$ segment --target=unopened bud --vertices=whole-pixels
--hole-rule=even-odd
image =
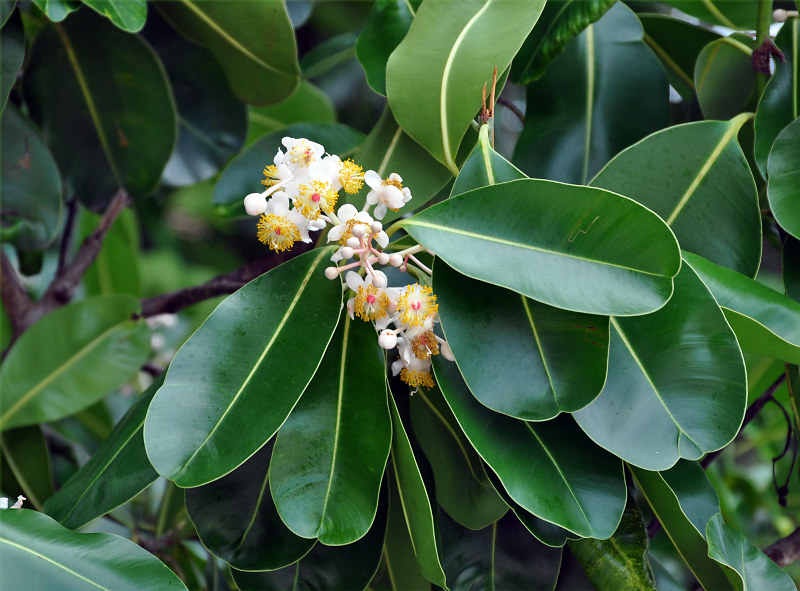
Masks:
[[[361,224],[357,224],[353,226],[352,231],[352,235],[356,237],[356,238],[360,238],[364,236],[366,232],[366,228]]]
[[[340,249],[340,253],[343,258],[345,260],[353,258],[354,254],[353,248],[352,248],[348,246],[345,246]]]
[[[393,349],[397,343],[397,335],[394,330],[387,329],[382,331],[379,337],[378,342],[381,347],[387,350]]]
[[[382,265],[386,265],[388,263],[389,259],[390,258],[388,254],[382,252],[377,255],[378,262]]]
[[[372,274],[372,285],[378,288],[383,288],[387,286],[388,282],[386,275],[381,271],[375,270]]]
[[[358,238],[354,237],[350,237],[346,242],[346,246],[347,246],[353,249],[358,248],[360,245]]]
[[[399,267],[403,262],[403,258],[401,255],[394,253],[396,254],[391,254],[389,257],[389,264],[394,267]]]
[[[376,220],[371,223],[371,228],[372,232],[377,234],[377,233],[382,231],[383,227],[381,222]]]
[[[245,196],[244,203],[245,209],[248,215],[254,216],[262,214],[267,211],[267,201],[266,197],[259,193],[252,193]]]
[[[330,280],[332,280],[339,276],[339,272],[338,268],[334,267],[327,267],[325,270],[325,276]]]

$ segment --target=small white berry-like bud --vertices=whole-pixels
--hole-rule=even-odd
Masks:
[[[353,226],[352,231],[352,235],[356,237],[356,238],[360,238],[364,236],[366,232],[366,228],[361,224],[357,224]]]
[[[338,268],[334,267],[327,267],[325,270],[325,277],[331,280],[332,280],[339,276],[339,272]]]
[[[377,255],[378,262],[382,265],[386,265],[388,263],[389,259],[390,258],[388,254],[382,252]]]
[[[397,335],[395,331],[388,329],[381,331],[378,341],[379,346],[387,350],[393,349],[397,343]]]
[[[382,231],[383,227],[381,222],[376,220],[371,223],[371,228],[372,232],[377,234],[377,233]]]
[[[244,203],[245,209],[248,215],[254,216],[262,214],[267,211],[267,199],[261,193],[252,193],[245,196]]]
[[[394,267],[399,267],[403,262],[403,258],[401,255],[394,253],[389,256],[389,264]]]
[[[346,246],[347,246],[353,249],[358,248],[360,245],[358,238],[354,237],[350,237],[346,242]]]
[[[345,246],[340,249],[340,253],[343,258],[345,260],[353,258],[354,254],[353,248],[352,248],[348,246]]]
[[[376,270],[372,272],[372,285],[378,288],[383,288],[387,286],[388,282],[386,275],[382,271]]]

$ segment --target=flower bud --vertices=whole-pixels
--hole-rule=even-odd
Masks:
[[[361,245],[358,239],[359,238],[351,237],[346,241],[346,246],[347,246],[353,249],[357,248]]]
[[[382,252],[377,255],[378,263],[382,265],[386,265],[388,263],[389,259],[389,255],[385,253]]]
[[[334,279],[339,275],[339,271],[337,267],[327,267],[325,270],[325,275],[329,280],[333,280]]]
[[[376,234],[382,231],[383,227],[381,222],[376,220],[371,223],[371,231]]]
[[[385,274],[382,271],[376,270],[372,272],[372,285],[378,288],[384,288],[388,285],[388,280]]]
[[[397,343],[397,335],[395,331],[388,329],[381,331],[378,341],[379,345],[383,348],[387,350],[393,349]]]
[[[345,260],[353,258],[354,254],[353,248],[352,248],[348,246],[345,246],[340,249],[340,253],[343,258]]]
[[[394,267],[399,267],[403,262],[403,258],[401,255],[394,253],[389,256],[389,264]]]
[[[267,201],[266,197],[259,193],[252,193],[245,196],[244,203],[245,209],[248,215],[254,216],[263,214],[267,209]]]
[[[352,235],[357,238],[361,238],[365,235],[366,231],[364,225],[359,223],[360,224],[355,224],[352,228]]]

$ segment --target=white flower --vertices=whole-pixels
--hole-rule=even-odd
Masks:
[[[328,234],[328,242],[338,241],[346,245],[349,238],[358,235],[367,237],[367,241],[375,239],[382,248],[388,244],[389,239],[387,234],[382,230],[373,234],[372,226],[374,221],[370,215],[366,212],[359,212],[352,204],[343,204],[336,215],[341,223],[331,229]],[[337,262],[343,258],[341,248],[331,256],[331,262]]]
[[[302,215],[298,210],[289,208],[289,199],[284,191],[277,191],[267,203],[266,213],[288,218],[298,229],[300,233],[301,240],[306,243],[311,242],[309,235],[309,220]]]
[[[393,173],[385,180],[381,180],[380,176],[374,171],[368,170],[364,175],[364,180],[371,189],[366,198],[368,204],[373,205],[377,204],[374,213],[376,219],[380,220],[385,216],[387,209],[398,210],[412,198],[410,191],[408,188],[402,186],[402,179],[398,174]]]

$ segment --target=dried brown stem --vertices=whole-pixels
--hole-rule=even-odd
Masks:
[[[9,318],[12,331],[12,341],[24,331],[24,319],[33,305],[13,265],[4,251],[0,251],[1,265],[0,290],[3,306]]]
[[[800,559],[800,528],[797,528],[789,535],[776,541],[764,550],[765,554],[781,567],[784,567]]]

